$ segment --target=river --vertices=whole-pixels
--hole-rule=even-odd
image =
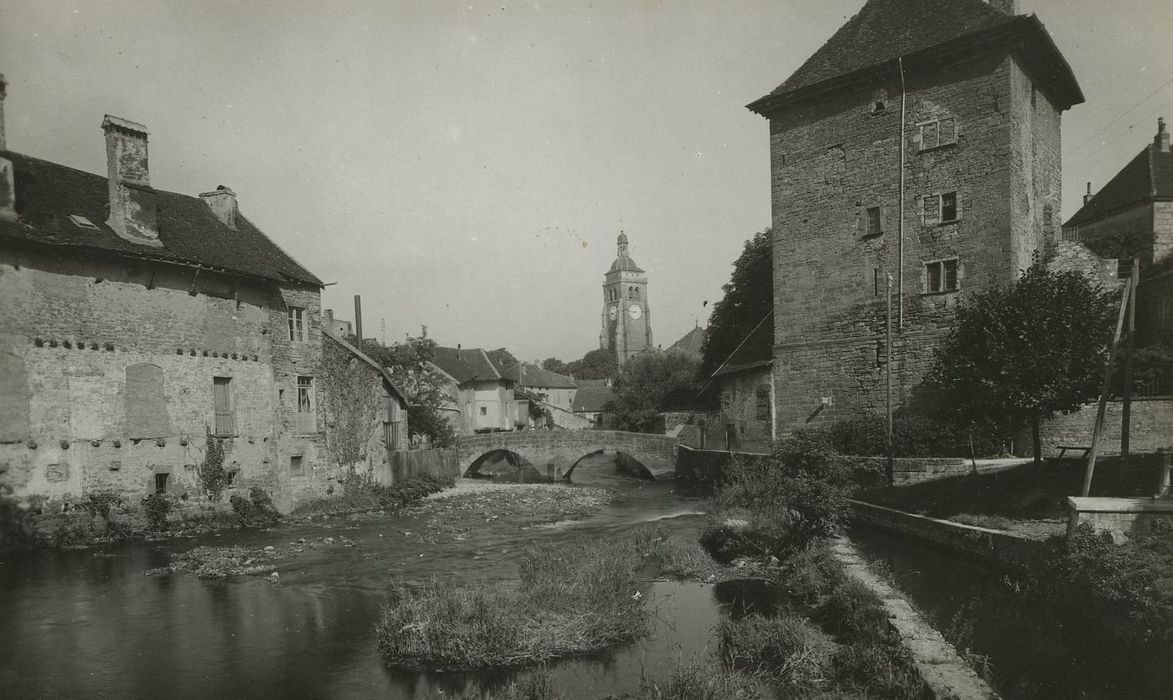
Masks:
[[[441,578],[491,584],[516,578],[516,559],[525,541],[554,540],[582,534],[600,538],[642,522],[658,521],[672,537],[697,537],[704,501],[679,494],[672,482],[649,482],[613,476],[604,468],[576,470],[576,480],[613,489],[619,496],[600,513],[585,520],[526,529],[522,537],[487,526],[461,541],[430,545],[403,535],[423,526],[418,516],[398,516],[354,521],[341,519],[263,531],[238,532],[153,543],[144,542],[72,551],[47,551],[11,557],[0,562],[0,687],[5,697],[430,697],[468,685],[506,680],[482,675],[403,673],[389,671],[378,656],[373,626],[381,603],[391,585]],[[565,696],[589,698],[638,690],[642,674],[666,676],[677,659],[708,653],[712,628],[732,602],[721,603],[715,587],[692,583],[660,581],[643,584],[643,591],[656,613],[651,636],[594,658],[555,662],[548,669]],[[185,574],[146,577],[145,570],[166,565],[171,554],[200,544],[258,546],[342,534],[358,546],[322,548],[279,563],[280,584],[256,576],[212,581]]]

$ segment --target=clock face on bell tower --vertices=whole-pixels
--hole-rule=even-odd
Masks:
[[[647,290],[648,279],[645,271],[639,268],[628,252],[628,237],[621,232],[617,240],[618,255],[605,276],[603,287],[604,301],[600,347],[614,353],[620,365],[624,364],[628,359],[652,346],[652,339]]]

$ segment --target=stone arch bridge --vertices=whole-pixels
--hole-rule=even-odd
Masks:
[[[460,474],[474,477],[482,465],[494,455],[509,453],[533,465],[539,478],[570,478],[574,470],[583,458],[597,453],[619,453],[635,460],[634,471],[657,479],[672,478],[675,474],[677,438],[672,436],[600,430],[534,430],[524,431],[488,433],[459,437],[457,444]]]

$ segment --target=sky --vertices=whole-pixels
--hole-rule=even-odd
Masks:
[[[416,0],[148,2],[144,0],[0,0],[0,70],[10,83],[5,108],[9,149],[104,175],[103,115],[109,113],[148,125],[152,185],[193,195],[224,184],[236,191],[242,213],[327,284],[322,305],[352,320],[354,294],[362,295],[364,335],[394,341],[426,331],[441,344],[508,348],[522,360],[575,359],[598,346],[603,275],[614,258],[620,228],[631,238],[631,255],[649,275],[648,295],[655,343],[666,347],[706,318],[747,238],[771,223],[767,122],[743,107],[783,81],[864,4],[862,0],[640,0],[537,2]],[[1021,0],[1020,12],[1039,15],[1071,65],[1088,99],[1063,117],[1064,217],[1075,213],[1088,180],[1098,189],[1152,139],[1158,114],[1173,118],[1173,14],[1166,0]]]

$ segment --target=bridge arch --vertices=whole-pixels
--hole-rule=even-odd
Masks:
[[[469,474],[475,462],[477,468],[471,472],[476,475],[488,460],[487,454],[504,451],[531,465],[541,478],[565,478],[586,456],[600,452],[624,454],[643,467],[650,476],[657,479],[674,477],[678,438],[671,436],[596,430],[529,430],[523,431],[488,433],[460,437],[456,444],[461,474]]]
[[[611,451],[604,449],[598,449],[583,455],[570,466],[562,477],[567,480],[571,480],[573,473],[579,465],[589,458],[599,455],[615,456],[615,472],[617,473],[648,480],[655,480],[655,475],[636,458],[622,451]]]
[[[534,465],[515,452],[502,448],[487,451],[472,461],[463,473],[466,478],[485,478],[490,475],[495,478],[500,474],[507,474],[507,480],[527,483],[546,480]],[[486,472],[481,472],[482,468],[486,468]]]

